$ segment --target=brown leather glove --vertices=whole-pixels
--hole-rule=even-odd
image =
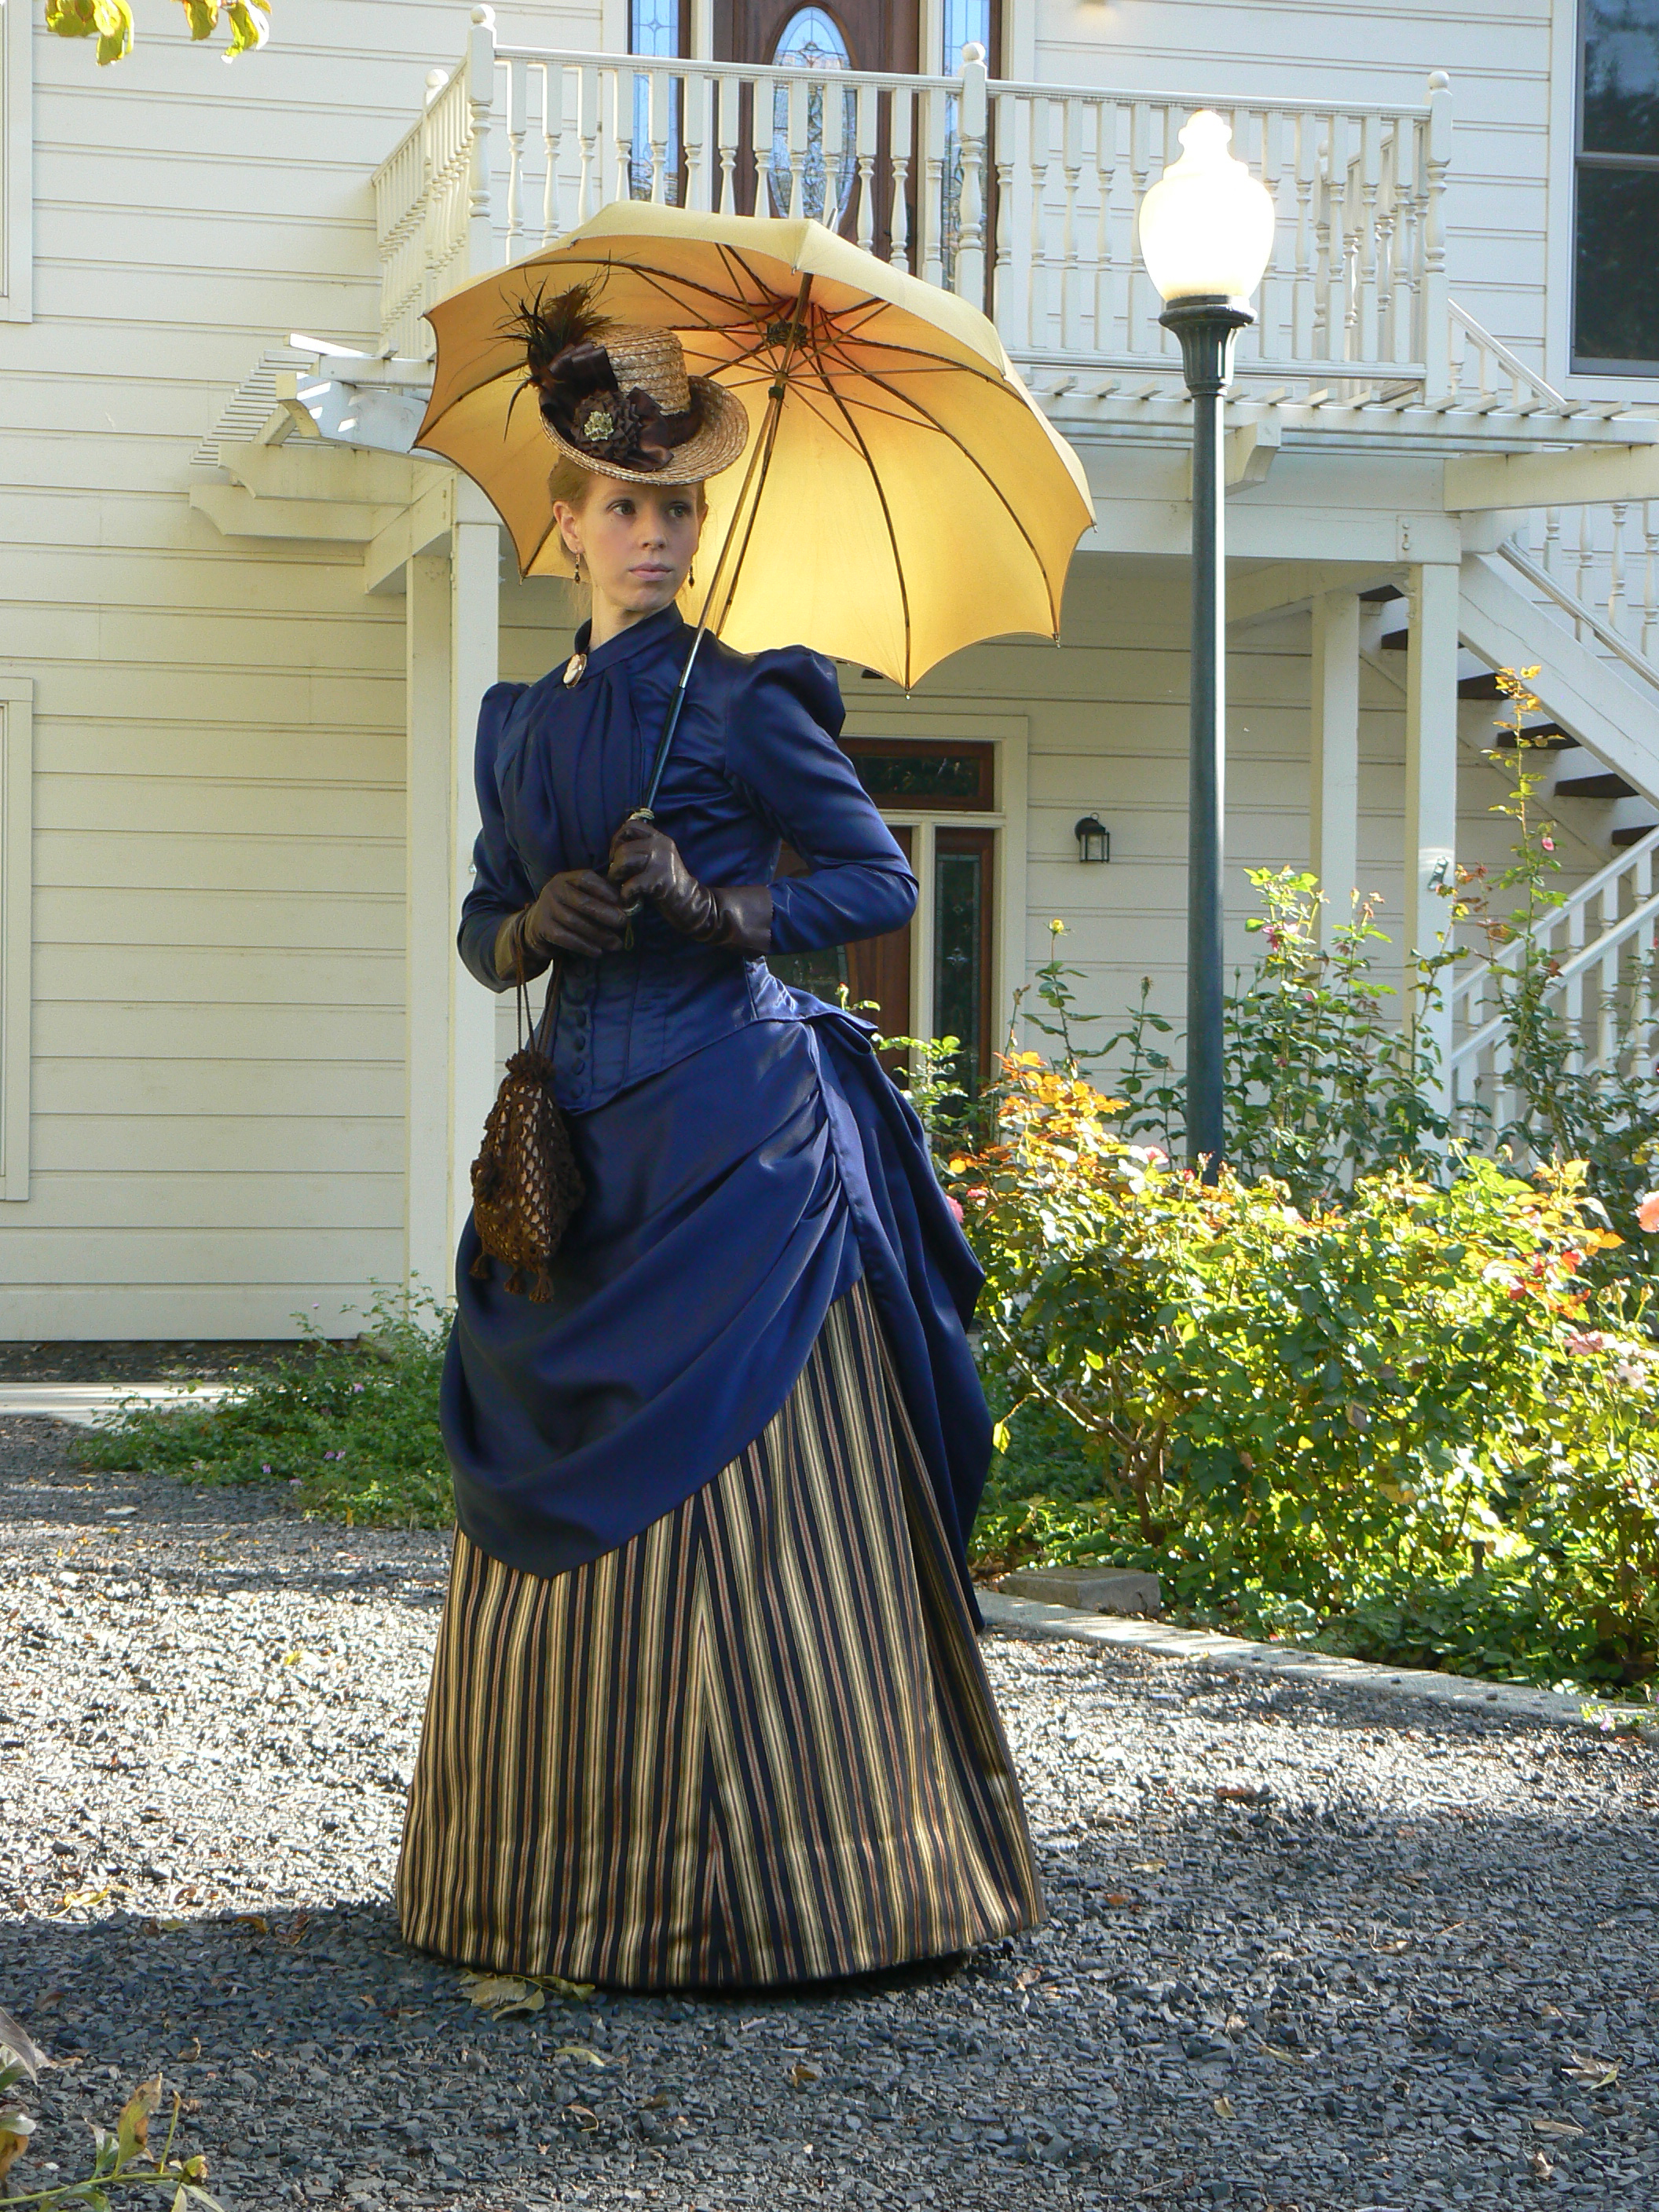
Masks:
[[[594,958],[615,949],[623,943],[628,918],[621,898],[607,878],[591,870],[572,870],[550,878],[536,901],[520,915],[509,918],[496,935],[495,955],[498,974],[512,975],[515,963],[514,932],[521,933],[527,973],[538,972],[560,951]]]
[[[647,898],[673,928],[693,939],[752,955],[764,954],[770,945],[773,899],[769,885],[711,888],[690,873],[672,839],[644,819],[632,818],[624,823],[611,842],[609,875],[629,905]]]

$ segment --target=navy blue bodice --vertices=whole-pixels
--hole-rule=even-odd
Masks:
[[[778,952],[805,951],[883,933],[903,924],[915,906],[916,880],[836,741],[843,714],[831,664],[801,647],[745,657],[704,640],[654,812],[696,878],[714,886],[774,883],[772,945]],[[471,973],[495,991],[511,988],[495,971],[494,945],[501,921],[532,902],[550,875],[575,867],[604,871],[613,832],[639,802],[693,630],[672,607],[625,630],[592,653],[580,684],[566,687],[562,665],[533,684],[499,684],[484,696],[478,730],[475,775],[483,826],[475,848],[475,881],[464,903],[459,945]],[[556,1091],[567,1110],[589,1110],[720,1036],[758,1021],[797,1020],[813,1007],[774,978],[763,962],[690,942],[647,908],[635,919],[632,945],[596,960],[567,959],[554,1043]],[[799,853],[807,872],[774,882],[781,840]]]

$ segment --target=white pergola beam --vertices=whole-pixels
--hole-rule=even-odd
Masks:
[[[1522,510],[1553,506],[1638,501],[1659,496],[1659,447],[1645,444],[1583,447],[1549,453],[1465,456],[1447,460],[1444,470],[1444,502],[1448,512]]]

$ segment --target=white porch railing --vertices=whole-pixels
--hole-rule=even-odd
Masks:
[[[988,80],[981,50],[966,48],[961,75],[951,77],[758,67],[500,46],[489,20],[475,25],[467,56],[375,176],[384,345],[401,356],[428,350],[421,311],[469,274],[535,251],[617,197],[816,217],[927,281],[947,285],[992,313],[1011,353],[1026,362],[1178,374],[1179,359],[1134,245],[1139,198],[1178,150],[1177,132],[1195,107],[1213,105],[1231,122],[1236,146],[1275,195],[1279,225],[1255,326],[1240,345],[1239,370],[1287,379],[1449,388],[1451,329],[1445,292],[1443,202],[1451,144],[1450,91],[1437,74],[1422,106],[1218,100]]]
[[[1585,1076],[1625,1073],[1638,1060],[1651,1070],[1659,1046],[1659,831],[1655,830],[1539,919],[1531,934],[1532,948],[1555,963],[1545,994],[1545,1006],[1564,1023],[1571,1041],[1571,1071]],[[1451,1095],[1460,1116],[1478,1106],[1490,1117],[1488,1130],[1499,1133],[1520,1115],[1522,1101],[1513,1082],[1509,1026],[1501,1012],[1505,988],[1511,985],[1528,949],[1526,940],[1517,939],[1457,981],[1452,990]]]

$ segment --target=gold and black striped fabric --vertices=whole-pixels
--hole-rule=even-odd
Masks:
[[[842,1976],[958,1951],[1035,1923],[1042,1904],[1019,1790],[940,1522],[865,1285],[834,1304],[793,1392],[759,1438],[688,1501],[609,1555],[550,1579],[505,1567],[459,1535],[406,1824],[397,1896],[410,1944],[466,1966],[646,1990],[754,1986]]]

